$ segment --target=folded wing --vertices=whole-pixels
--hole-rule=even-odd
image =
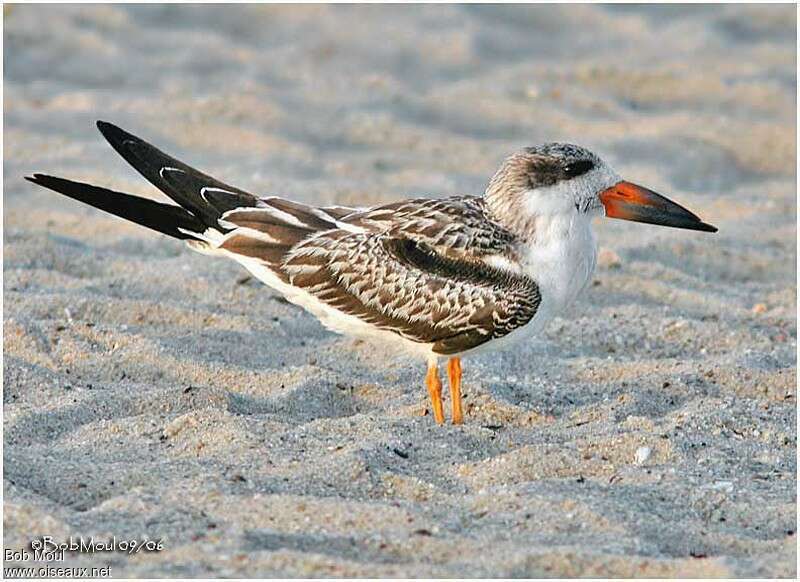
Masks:
[[[98,127],[112,146],[140,173],[180,206],[173,206],[87,184],[39,174],[27,178],[34,183],[170,236],[186,240],[196,251],[226,255],[241,262],[266,282],[307,307],[324,306],[323,312],[343,314],[417,342],[431,344],[434,352],[445,354],[460,353],[507,334],[527,323],[536,314],[541,300],[537,284],[526,275],[496,265],[507,265],[516,243],[513,235],[486,217],[482,199],[470,197],[408,200],[369,209],[358,209],[338,206],[315,207],[279,198],[260,198],[213,178],[168,155],[143,140],[111,124],[98,121]]]
[[[501,337],[526,324],[535,314],[541,301],[537,284],[527,276],[488,264],[485,257],[509,252],[514,237],[483,217],[478,199],[462,198],[440,201],[426,200],[410,201],[333,217],[322,209],[290,208],[234,211],[223,216],[224,226],[235,227],[220,248],[258,260],[285,283],[310,295],[331,308],[379,328],[394,332],[414,342],[431,344],[434,353],[453,354],[469,350],[489,340]],[[295,217],[291,221],[283,212]]]

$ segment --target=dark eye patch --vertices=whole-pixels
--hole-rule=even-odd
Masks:
[[[569,178],[577,177],[584,174],[594,168],[594,163],[589,160],[580,160],[578,161],[572,162],[565,166],[563,170],[565,175]]]

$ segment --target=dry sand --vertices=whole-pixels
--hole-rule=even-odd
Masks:
[[[4,547],[20,548],[37,535],[164,539],[163,552],[67,556],[67,565],[106,566],[114,576],[796,576],[795,9],[791,6],[405,6],[283,6],[16,6],[5,7],[4,308]],[[97,118],[115,122],[208,172],[248,190],[317,203],[376,203],[410,196],[479,193],[501,158],[518,147],[551,140],[575,141],[596,150],[627,177],[676,198],[721,228],[717,236],[607,220],[596,224],[604,254],[593,285],[572,312],[554,322],[540,343],[465,361],[466,426],[438,428],[427,415],[421,363],[326,332],[308,315],[243,275],[238,265],[193,254],[183,245],[25,183],[21,176],[40,170],[163,199],[106,145],[92,125]]]

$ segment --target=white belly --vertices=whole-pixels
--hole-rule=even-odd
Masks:
[[[526,325],[502,337],[483,344],[468,352],[501,349],[539,334],[551,320],[568,306],[586,286],[590,280],[596,264],[596,245],[588,216],[575,215],[549,219],[545,228],[538,232],[537,240],[523,249],[521,263],[510,267],[505,259],[495,266],[502,268],[513,268],[531,277],[539,286],[541,302],[536,314]],[[219,249],[209,249],[205,246],[189,245],[194,249],[207,254],[229,256],[244,266],[260,280],[280,292],[290,301],[304,308],[318,318],[324,326],[336,332],[394,346],[405,352],[429,358],[434,357],[431,343],[417,343],[399,336],[393,332],[376,328],[363,322],[357,318],[332,308],[309,293],[282,282],[258,260]]]

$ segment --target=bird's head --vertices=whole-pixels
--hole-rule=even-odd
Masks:
[[[608,217],[686,229],[716,232],[716,227],[702,222],[700,218],[682,206],[646,188],[624,180],[607,164],[595,154],[579,146],[561,143],[549,143],[539,146],[526,148],[508,157],[489,183],[486,195],[491,207],[510,218],[514,217],[581,214],[604,214]]]

